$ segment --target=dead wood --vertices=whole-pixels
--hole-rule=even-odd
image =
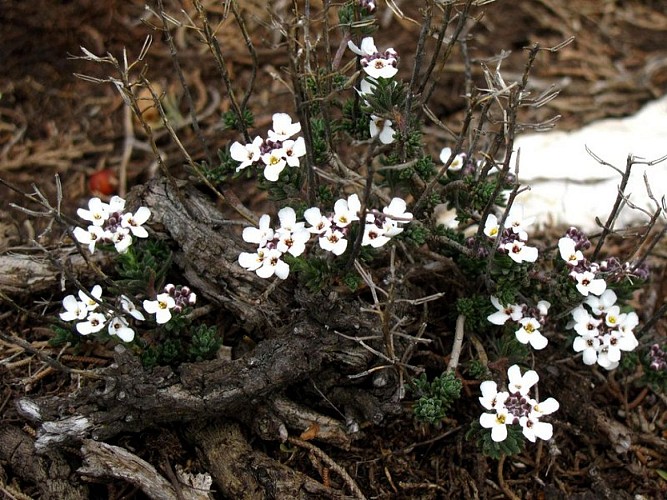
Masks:
[[[39,250],[31,248],[15,248],[0,256],[0,290],[8,296],[21,296],[40,295],[48,291],[64,290],[65,278],[62,271],[47,257]],[[88,263],[77,251],[76,247],[72,246],[51,249],[51,257],[62,264],[65,269],[79,279],[86,277],[85,282],[92,276]],[[101,268],[108,268],[112,260],[111,255],[97,252],[88,259]]]
[[[346,449],[365,422],[379,423],[386,414],[399,411],[398,377],[384,375],[382,384],[368,383],[367,377],[347,377],[366,372],[379,358],[353,339],[357,335],[371,338],[378,329],[377,316],[360,314],[357,299],[328,295],[312,294],[296,287],[296,280],[286,280],[275,285],[241,269],[236,262],[240,251],[248,250],[236,231],[208,198],[188,184],[177,188],[164,179],[156,179],[133,192],[136,201],[151,208],[153,237],[162,238],[173,244],[173,261],[181,267],[190,284],[211,303],[225,309],[260,340],[254,349],[241,358],[180,365],[177,371],[165,366],[147,372],[133,352],[118,345],[112,366],[92,372],[75,394],[20,399],[16,405],[21,416],[37,424],[37,438],[31,448],[42,454],[65,445],[80,446],[87,464],[78,472],[90,476],[123,476],[145,491],[155,491],[150,481],[166,481],[134,461],[126,462],[136,475],[114,465],[123,462],[122,451],[94,441],[106,441],[121,433],[138,432],[148,428],[176,422],[180,424],[224,417],[240,420],[264,439],[285,440],[290,433],[303,434]],[[332,498],[341,494],[250,449],[237,424],[228,423],[199,428],[192,434],[220,487],[229,489],[229,498]],[[298,388],[306,397],[330,410],[332,405],[345,415],[345,423],[284,397],[285,388]],[[220,444],[227,440],[236,443],[236,448]],[[162,488],[166,498],[172,498],[169,488]]]
[[[92,440],[85,440],[81,448],[84,465],[78,469],[78,473],[85,477],[94,478],[111,478],[128,482],[139,488],[150,498],[154,500],[188,500],[196,498],[188,494],[188,489],[184,488],[178,494],[173,486],[163,477],[157,471],[152,465],[123,448]]]
[[[64,457],[56,450],[51,450],[46,455],[37,456],[32,438],[16,426],[8,425],[0,430],[0,462],[8,464],[15,475],[36,485],[40,493],[40,498],[46,500],[51,499],[55,500],[68,499],[75,500],[88,498],[87,486],[78,483]]]
[[[286,499],[310,499],[343,498],[341,492],[325,486],[305,475],[300,473],[260,452],[253,450],[244,436],[239,425],[230,421],[219,421],[212,425],[198,426],[187,431],[189,437],[196,443],[199,455],[214,478],[217,486],[226,498],[232,498],[244,500],[260,500],[265,498]]]

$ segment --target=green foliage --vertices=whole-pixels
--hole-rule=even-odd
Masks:
[[[417,420],[433,424],[437,424],[445,417],[446,413],[454,402],[459,399],[462,386],[461,381],[451,372],[446,372],[429,382],[425,373],[422,373],[420,377],[413,380],[413,389],[416,394],[420,396],[414,407],[414,415]]]
[[[280,201],[301,198],[301,188],[305,178],[302,174],[302,169],[296,168],[292,168],[288,166],[280,174],[278,181],[274,182],[266,181],[262,175],[259,184],[260,188],[267,191],[271,200]]]
[[[434,175],[436,170],[432,157],[428,155],[424,155],[414,164],[414,169],[421,179],[427,181],[431,179]]]
[[[213,359],[221,346],[223,339],[216,327],[203,324],[193,326],[187,317],[188,310],[186,309],[182,313],[173,315],[171,320],[163,325],[159,325],[152,333],[147,345],[143,345],[139,342],[141,349],[141,362],[148,369],[158,365],[166,365],[177,366],[185,362],[195,362]]]
[[[341,27],[347,30],[353,28],[362,36],[371,34],[374,30],[373,23],[374,17],[364,8],[360,8],[357,2],[353,1],[348,1],[338,9],[338,13],[339,23]]]
[[[514,331],[508,331],[499,339],[498,352],[498,358],[507,358],[510,363],[520,362],[529,358],[530,351],[528,345],[524,345],[517,340]],[[509,325],[507,328],[511,328]]]
[[[222,344],[222,338],[218,333],[216,326],[209,326],[202,324],[192,330],[192,338],[189,350],[189,357],[191,361],[200,361],[210,359],[214,357]]]
[[[353,292],[357,290],[362,281],[361,277],[355,272],[350,272],[342,277],[343,283]]]
[[[205,177],[213,184],[219,184],[236,175],[236,168],[238,167],[239,163],[231,157],[228,147],[223,149],[219,149],[217,153],[218,157],[218,164],[215,166],[209,166],[206,162],[202,162],[200,166]],[[246,175],[248,175],[253,170],[249,169],[245,169]]]
[[[333,205],[334,201],[334,195],[333,191],[330,186],[324,185],[318,185],[316,195],[320,206],[328,206]]]
[[[118,279],[110,290],[126,294],[134,294],[146,291],[147,285],[162,283],[167,272],[171,265],[172,254],[165,242],[153,239],[148,239],[135,242],[126,253],[117,255],[116,268]]]
[[[61,347],[69,343],[71,345],[76,345],[81,341],[81,336],[77,335],[73,332],[72,328],[66,328],[61,326],[57,324],[53,324],[52,329],[54,336],[50,338],[48,342],[50,346],[57,347]]]
[[[486,318],[494,309],[487,295],[473,294],[467,297],[460,297],[456,302],[456,307],[457,313],[466,317],[466,328],[472,331],[487,330],[489,324]]]
[[[249,128],[253,127],[254,123],[254,117],[252,113],[247,107],[242,110],[242,123],[240,123],[238,118],[236,114],[232,110],[223,113],[222,118],[225,128],[230,129],[234,129],[241,132]]]
[[[466,368],[466,373],[473,379],[481,380],[490,378],[490,373],[488,367],[481,361],[477,359],[474,359],[467,363]]]
[[[315,164],[320,165],[327,162],[328,154],[328,146],[326,138],[325,121],[320,118],[314,118],[310,120],[310,124],[312,133],[312,143],[313,155]]]
[[[283,258],[290,266],[291,270],[298,273],[300,281],[312,291],[319,291],[326,287],[330,283],[335,274],[331,266],[330,261],[324,258],[314,257],[307,258],[297,257],[293,257],[286,253]]]
[[[519,426],[511,425],[507,425],[508,434],[507,438],[501,442],[495,442],[491,437],[491,430],[482,428],[476,419],[471,425],[470,429],[466,434],[466,439],[470,440],[474,439],[484,455],[497,460],[503,455],[510,457],[519,454],[523,449],[525,445],[525,439]]]
[[[402,237],[411,244],[418,246],[425,244],[428,239],[430,235],[430,231],[422,225],[413,222],[405,227]]]
[[[360,107],[359,96],[346,100],[343,105],[343,115],[344,119],[341,124],[341,128],[348,133],[354,138],[360,140],[368,139],[370,136],[369,128],[370,114],[363,111]]]
[[[371,113],[380,116],[385,116],[396,123],[396,118],[392,119],[395,112],[404,108],[407,97],[407,89],[405,85],[392,79],[382,78],[378,78],[373,81],[374,88],[372,93],[364,94],[363,99],[366,103],[361,106],[370,116]]]

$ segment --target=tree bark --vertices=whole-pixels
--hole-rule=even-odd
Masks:
[[[299,434],[309,429],[316,438],[347,449],[354,435],[346,435],[347,430],[357,431],[367,421],[378,423],[386,414],[400,411],[397,377],[386,377],[390,384],[369,384],[366,377],[347,377],[367,370],[381,359],[352,338],[357,336],[381,338],[378,315],[361,313],[358,298],[308,293],[292,278],[274,284],[242,269],[237,263],[239,252],[249,250],[239,234],[204,195],[189,184],[176,187],[160,177],[132,191],[135,201],[151,209],[152,237],[168,239],[174,250],[173,260],[182,269],[190,285],[211,303],[224,309],[259,341],[254,349],[240,358],[180,365],[177,371],[165,366],[146,372],[135,355],[122,346],[117,346],[113,365],[97,371],[75,394],[21,399],[16,403],[20,415],[38,425],[35,449],[42,454],[61,446],[109,440],[120,433],[138,432],[147,428],[175,422],[184,423],[222,417],[240,420],[265,439],[285,439],[290,431]],[[210,428],[201,427],[192,436],[200,445],[200,450],[214,468],[217,457],[224,461],[213,474],[221,487],[228,482],[223,477],[237,476],[249,489],[237,489],[229,482],[230,498],[254,498],[252,491],[278,498],[327,498],[333,490],[294,472],[263,455],[247,454],[249,445],[243,444],[236,423]],[[290,401],[282,395],[286,388],[302,387],[327,409],[332,403],[345,412],[347,422],[338,421]],[[220,450],[201,437],[206,436],[219,443],[221,434],[239,442],[238,450]],[[312,391],[312,386],[325,393],[326,400]],[[382,351],[381,341],[366,341]],[[253,469],[245,474],[238,463]],[[257,468],[266,470],[264,475],[257,473]],[[90,465],[83,473],[96,469]]]

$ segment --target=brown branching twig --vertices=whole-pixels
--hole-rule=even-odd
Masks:
[[[311,443],[295,437],[291,436],[286,439],[290,443],[305,449],[317,456],[321,460],[332,470],[338,474],[343,480],[349,489],[355,497],[360,500],[365,500],[366,497],[354,480],[347,472],[344,468],[339,465],[325,453],[322,450]]]

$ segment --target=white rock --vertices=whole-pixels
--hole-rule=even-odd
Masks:
[[[599,121],[572,132],[551,131],[520,136],[515,142],[515,154],[520,149],[519,176],[521,183],[531,185],[531,190],[520,195],[516,200],[523,203],[526,215],[536,215],[540,224],[574,225],[587,231],[596,230],[595,217],[605,222],[614,203],[621,178],[618,172],[607,166],[602,165],[586,152],[586,146],[598,157],[624,171],[628,155],[647,161],[655,160],[667,155],[667,95],[648,104],[633,116],[620,119],[608,119]],[[659,201],[667,191],[667,161],[650,166],[638,164],[633,167],[626,192],[632,202],[653,212],[656,206],[650,202],[642,175],[646,171],[653,194]],[[648,216],[626,206],[618,219],[617,227],[639,223],[648,220]]]

